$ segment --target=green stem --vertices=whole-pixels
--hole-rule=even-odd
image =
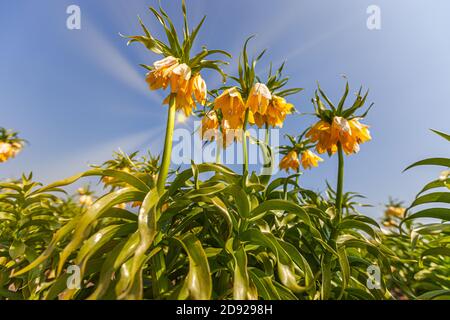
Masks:
[[[248,121],[249,111],[249,109],[247,109],[245,113],[242,135],[243,154],[244,158],[243,168],[243,172],[244,182],[248,174],[248,155],[247,142],[246,129]]]
[[[336,193],[336,220],[339,224],[342,218],[343,185],[344,181],[344,159],[342,145],[338,142],[338,175]],[[333,260],[333,256],[330,252],[326,252],[323,259],[321,268],[322,276],[321,299],[325,300],[329,299],[331,292],[332,285],[331,282],[332,278],[331,271],[332,269],[331,264]],[[336,241],[339,235],[339,230],[334,224],[331,228],[331,233],[328,243],[332,249],[337,250]]]
[[[266,146],[269,146],[270,138],[270,132],[268,123],[266,123],[265,126],[265,142]]]
[[[170,166],[173,140],[173,134],[175,121],[176,109],[176,95],[172,93],[170,97],[168,115],[166,128],[166,132],[164,148],[162,161],[158,177],[157,184],[157,189],[159,194],[162,194],[164,191],[167,177]]]
[[[221,141],[217,141],[216,144],[217,145],[216,150],[216,163],[219,164],[221,163],[221,149],[222,151],[221,145]]]
[[[339,221],[342,217],[342,208],[343,194],[344,172],[344,160],[343,151],[341,143],[338,143],[338,177],[336,193],[336,212],[339,219]]]

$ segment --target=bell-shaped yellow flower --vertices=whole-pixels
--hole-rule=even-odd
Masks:
[[[273,127],[277,126],[282,127],[285,119],[287,115],[291,113],[293,109],[293,105],[289,103],[282,97],[277,96],[273,95],[271,102],[269,103],[266,115],[268,124]]]
[[[332,126],[331,130],[333,138],[338,140],[341,142],[344,152],[348,155],[352,153],[358,153],[360,148],[359,144],[369,141],[371,138],[370,133],[367,126],[360,123],[357,118],[347,120],[341,117],[334,117]]]
[[[221,137],[220,137],[223,148],[226,148],[234,142],[237,141],[242,141],[242,128],[236,128],[230,125],[230,122],[227,120],[223,120],[222,123],[221,127],[222,133]]]
[[[172,74],[170,78],[171,92],[173,93],[177,93],[182,92],[180,93],[186,94],[190,93],[191,89],[191,85],[190,81],[191,77],[191,70],[189,66],[183,63],[178,65],[172,70]]]
[[[312,167],[317,167],[319,162],[321,162],[324,160],[318,156],[311,151],[310,150],[306,150],[301,153],[301,162],[302,166],[304,169],[308,169]]]
[[[316,149],[319,154],[326,152],[330,152],[328,153],[333,154],[337,151],[337,141],[334,139],[332,139],[331,132],[331,125],[325,121],[320,121],[318,122],[307,132],[306,137],[309,138],[313,142],[317,142]]]
[[[317,142],[316,149],[318,153],[330,152],[328,153],[333,154],[337,151],[337,144],[340,142],[345,153],[348,155],[352,153],[357,153],[359,150],[359,144],[369,141],[371,138],[368,126],[361,124],[357,118],[349,120],[345,119],[345,118],[337,116],[333,118],[332,124],[322,120],[318,122],[307,132],[306,136],[311,139],[312,142]]]
[[[219,130],[219,121],[215,112],[213,111],[209,112],[202,118],[201,127],[200,133],[203,140],[212,141],[216,139],[217,139]]]
[[[265,116],[269,103],[272,98],[270,91],[266,85],[261,83],[255,83],[251,89],[247,100],[246,107],[250,109],[254,114],[258,113]]]
[[[15,157],[22,149],[22,144],[16,142],[12,143],[8,142],[0,142],[0,163],[6,162],[10,159]]]
[[[197,73],[192,79],[193,91],[195,98],[201,105],[205,105],[206,101],[207,93],[207,88],[206,83],[199,73]]]
[[[153,65],[154,69],[146,74],[146,80],[151,90],[156,90],[161,88],[166,89],[169,85],[173,69],[177,67],[179,64],[177,59],[171,56],[169,56],[161,60],[156,61]]]
[[[92,196],[88,195],[81,195],[79,199],[79,202],[81,205],[89,207],[90,206],[93,204],[93,200]]]
[[[282,127],[284,122],[287,115],[291,113],[293,108],[294,108],[292,104],[286,102],[285,98],[273,95],[271,101],[270,101],[265,114],[249,112],[249,124],[256,124],[260,128],[266,125],[266,124],[273,127]]]
[[[12,153],[12,146],[10,143],[4,142],[0,142],[0,162],[5,162],[11,157]]]
[[[260,128],[264,126],[267,122],[267,117],[266,115],[262,115],[259,113],[252,114],[254,113],[250,111],[249,114],[248,122],[251,124],[255,124]]]
[[[300,164],[297,152],[293,151],[291,151],[286,155],[284,156],[280,162],[279,166],[283,171],[283,169],[287,172],[291,169],[298,171]]]
[[[406,211],[406,209],[401,207],[398,207],[390,206],[386,209],[385,214],[385,216],[388,217],[392,217],[403,218]]]
[[[219,96],[215,99],[215,103],[214,110],[221,110],[223,118],[227,123],[230,129],[237,129],[242,127],[244,121],[245,105],[241,96],[241,95],[235,86],[227,89]]]
[[[355,138],[359,144],[366,142],[371,140],[371,136],[369,130],[368,131],[368,126],[360,123],[358,118],[355,118],[348,121],[351,129],[351,133]]]

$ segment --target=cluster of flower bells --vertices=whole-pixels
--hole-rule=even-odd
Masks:
[[[11,158],[13,158],[20,152],[22,148],[22,144],[17,142],[10,143],[8,142],[0,142],[0,163],[6,162],[7,161]]]
[[[170,85],[172,94],[176,94],[176,110],[182,110],[186,116],[190,116],[195,105],[194,99],[199,103],[204,105],[206,101],[207,91],[206,83],[199,73],[193,75],[189,66],[184,63],[179,63],[179,60],[171,56],[165,58],[154,63],[154,69],[147,74],[146,80],[151,90],[165,89]],[[164,100],[164,104],[168,104],[170,95]]]
[[[246,102],[236,87],[232,87],[225,90],[214,100],[214,110],[206,114],[202,120],[201,134],[203,139],[211,141],[215,139],[220,140],[225,147],[241,137],[239,131],[243,129],[246,113],[249,124],[255,124],[259,127],[268,126],[281,127],[287,115],[293,111],[293,105],[286,102],[284,98],[271,93],[267,86],[261,83],[255,83],[251,89]],[[172,94],[176,94],[176,109],[183,111],[186,116],[190,116],[197,102],[202,105],[206,104],[207,88],[206,83],[199,73],[193,75],[189,66],[184,63],[180,63],[178,58],[169,56],[161,60],[154,62],[154,69],[147,74],[146,80],[151,90],[165,89],[170,85]],[[316,149],[319,154],[326,152],[333,155],[338,149],[339,142],[347,155],[359,152],[359,145],[371,139],[368,126],[361,124],[358,118],[346,119],[335,115],[331,123],[321,119],[307,132],[306,136],[311,142],[316,143]],[[280,168],[287,170],[292,169],[298,171],[300,164],[297,152],[293,149],[280,161]],[[309,150],[303,150],[301,154],[301,165],[306,169],[317,166],[322,159]],[[219,109],[222,116],[221,124],[216,113]],[[164,104],[169,103],[169,96],[164,100]]]

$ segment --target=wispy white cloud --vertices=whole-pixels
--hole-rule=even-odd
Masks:
[[[90,59],[101,69],[115,79],[119,81],[128,87],[153,100],[158,102],[162,102],[162,97],[156,92],[149,91],[144,79],[144,73],[139,73],[134,66],[134,63],[130,62],[121,52],[118,48],[113,45],[102,33],[97,27],[86,18],[83,19],[83,35],[76,43],[78,52]]]
[[[160,147],[160,138],[163,134],[164,130],[163,126],[142,132],[133,134],[109,141],[104,142],[99,145],[91,146],[82,150],[71,150],[63,155],[59,156],[44,164],[36,171],[38,179],[45,183],[47,183],[70,176],[78,172],[86,171],[90,164],[99,164],[111,158],[112,152],[120,149],[128,153],[133,152],[137,150],[151,148],[153,153],[156,153],[152,147]]]

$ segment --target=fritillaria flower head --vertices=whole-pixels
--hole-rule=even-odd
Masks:
[[[8,130],[4,128],[0,128],[0,163],[5,162],[12,158],[15,158],[18,154],[24,148],[25,140],[19,138],[18,133],[11,130]]]
[[[306,134],[306,136],[311,142],[316,143],[316,149],[318,153],[322,153],[326,152],[331,155],[338,151],[338,145],[342,145],[341,146],[346,155],[359,152],[360,148],[360,144],[371,140],[371,136],[367,125],[360,122],[367,114],[371,106],[361,115],[356,115],[357,111],[364,106],[368,93],[361,95],[361,88],[359,91],[354,102],[351,106],[346,108],[345,104],[349,91],[349,87],[347,82],[344,94],[340,100],[337,106],[334,105],[319,86],[312,101],[315,109],[315,115],[319,118],[318,122],[314,124]],[[324,105],[328,103],[328,108]]]
[[[225,82],[225,75],[220,66],[227,63],[221,60],[208,60],[207,57],[213,54],[220,54],[231,57],[227,52],[220,50],[209,50],[205,47],[197,54],[191,56],[191,52],[199,31],[205,20],[205,16],[196,27],[191,30],[188,23],[185,1],[183,0],[182,4],[183,20],[184,24],[183,29],[183,38],[181,40],[171,19],[161,6],[157,9],[150,7],[150,10],[160,23],[164,29],[167,39],[165,42],[154,37],[139,18],[139,21],[145,35],[133,36],[125,37],[129,39],[128,44],[138,42],[142,44],[151,51],[163,57],[159,60],[155,61],[152,65],[141,65],[148,70],[146,80],[151,90],[167,89],[170,85],[170,90],[171,94],[165,99],[163,103],[168,104],[171,96],[176,97],[176,109],[183,111],[186,116],[190,116],[197,103],[203,105],[206,103],[207,93],[207,88],[206,83],[200,74],[203,69],[212,69],[218,71],[223,77]]]
[[[310,150],[315,146],[309,139],[304,139],[306,131],[296,137],[286,135],[290,142],[290,146],[280,146],[280,154],[285,155],[280,162],[280,169],[283,169],[287,171],[290,169],[294,170],[298,172],[300,168],[300,163],[304,170],[314,167],[317,167],[319,163],[324,160],[318,156]]]

